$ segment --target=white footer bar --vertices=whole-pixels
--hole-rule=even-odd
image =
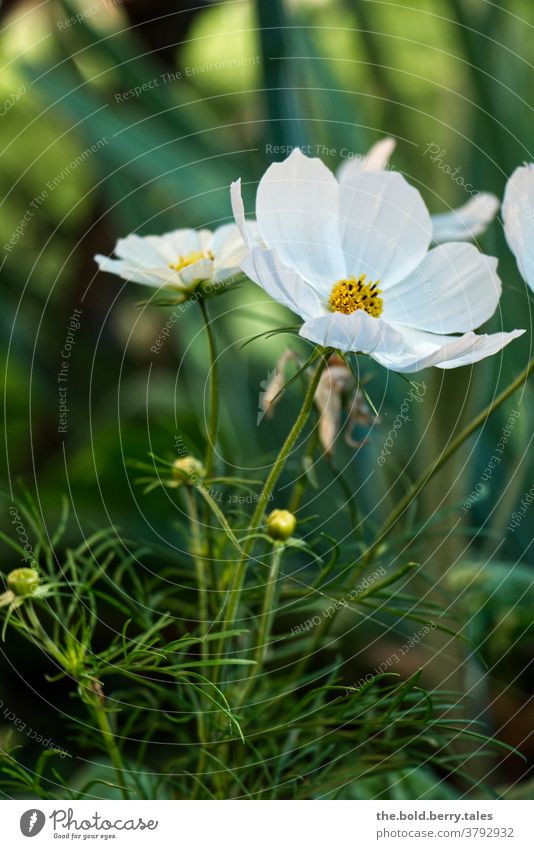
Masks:
[[[363,849],[373,846],[397,849],[440,849],[473,847],[481,843],[487,848],[534,849],[533,803],[528,801],[406,801],[394,802],[360,801],[117,801],[41,802],[4,800],[1,804],[1,845],[9,848],[23,846],[48,847],[69,844],[163,849],[184,846],[203,849],[324,849],[328,846]]]

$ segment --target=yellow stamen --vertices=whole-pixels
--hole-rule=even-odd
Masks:
[[[203,259],[215,260],[212,251],[197,251],[184,256],[179,256],[178,262],[169,264],[170,268],[178,272],[187,267]]]
[[[378,282],[365,283],[366,275],[362,274],[358,279],[354,277],[340,280],[333,286],[329,301],[329,306],[332,311],[350,314],[359,309],[363,310],[373,317],[379,318],[383,310],[383,301],[381,297],[381,291],[378,287]]]

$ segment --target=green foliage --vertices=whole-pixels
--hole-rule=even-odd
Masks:
[[[114,529],[98,531],[75,548],[64,547],[65,515],[50,544],[35,504],[24,500],[16,506],[38,538],[34,556],[40,570],[42,595],[26,597],[8,619],[7,648],[17,636],[39,647],[54,663],[53,682],[66,678],[72,695],[79,701],[79,709],[64,711],[72,730],[68,755],[52,750],[40,754],[35,773],[25,770],[17,744],[6,747],[0,772],[0,788],[6,793],[44,798],[83,798],[87,793],[99,797],[169,798],[187,796],[191,780],[196,783],[196,795],[209,798],[357,798],[385,774],[396,785],[404,775],[428,766],[448,773],[460,768],[465,755],[451,751],[451,740],[482,736],[475,725],[454,715],[455,701],[445,694],[426,692],[418,674],[404,682],[394,673],[376,673],[358,687],[335,684],[343,674],[343,659],[335,653],[327,665],[309,671],[306,661],[327,644],[327,624],[334,619],[323,610],[322,625],[310,633],[294,626],[290,635],[277,634],[268,658],[270,672],[259,677],[252,700],[241,706],[236,691],[251,660],[246,657],[251,629],[223,631],[216,624],[201,637],[189,629],[190,604],[177,584],[161,584],[166,574],[149,576],[141,564],[149,553],[118,541]],[[434,610],[412,607],[418,600],[395,596],[396,586],[414,563],[356,592],[349,564],[328,572],[328,598],[341,606],[351,589],[349,610],[380,607],[419,622]],[[307,585],[298,589],[288,575],[283,581],[278,615],[298,623],[322,610],[309,602]],[[96,743],[101,746],[100,766],[77,768],[77,759],[92,751]],[[240,643],[238,655],[221,658],[213,649],[222,640]],[[208,722],[214,736],[187,747],[196,724],[202,730]],[[246,604],[254,609],[258,589],[253,578]],[[214,683],[210,670],[222,667],[226,678],[222,685]],[[223,531],[219,531],[219,551],[231,545]],[[182,564],[189,586],[195,579],[185,560]],[[287,557],[295,557],[293,545],[279,543]],[[184,748],[178,761],[171,751],[177,744]],[[104,728],[101,739],[94,731]]]

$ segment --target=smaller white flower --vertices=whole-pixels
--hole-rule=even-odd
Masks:
[[[470,241],[474,240],[484,233],[495,217],[499,208],[499,200],[492,193],[482,192],[472,197],[467,203],[449,212],[431,215],[432,229],[432,240],[434,244],[457,241]],[[350,183],[353,177],[363,171],[381,171],[388,168],[390,158],[396,146],[396,140],[390,137],[386,137],[372,146],[366,155],[348,159],[342,163],[337,172],[337,178],[340,183]]]
[[[517,168],[507,183],[505,191],[502,211],[505,235],[509,246],[515,256],[520,273],[530,289],[534,291],[534,164],[530,163]]]
[[[126,280],[154,287],[183,292],[192,291],[200,282],[207,281],[218,284],[240,273],[240,264],[246,253],[246,248],[236,224],[231,223],[219,227],[214,231],[207,229],[180,229],[158,236],[141,236],[134,234],[118,240],[114,250],[117,260],[100,255],[94,257],[100,269],[117,275]]]

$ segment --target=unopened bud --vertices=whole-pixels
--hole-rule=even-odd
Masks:
[[[38,587],[40,582],[39,576],[36,570],[29,568],[21,568],[11,571],[7,578],[7,584],[8,588],[15,596],[22,597],[32,595]]]
[[[276,509],[271,512],[267,518],[267,530],[270,537],[275,540],[287,540],[294,533],[297,523],[296,517],[290,511],[283,509]]]
[[[177,458],[174,462],[172,468],[172,475],[175,480],[187,484],[194,484],[196,480],[204,477],[206,473],[205,468],[201,462],[190,454],[181,458]]]

